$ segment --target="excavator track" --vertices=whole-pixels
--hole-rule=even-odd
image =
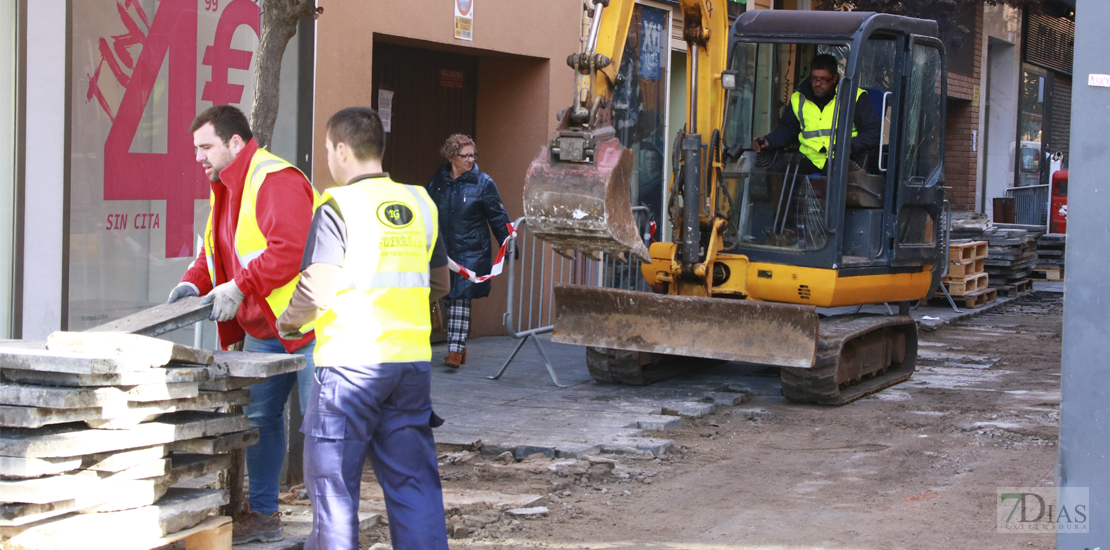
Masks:
[[[605,348],[589,346],[586,352],[586,363],[591,376],[595,381],[606,383],[614,383],[635,386],[644,386],[704,368],[725,362],[717,359],[685,357],[656,353]]]
[[[825,318],[820,321],[816,361],[812,368],[781,367],[782,395],[795,402],[837,406],[846,404],[909,379],[914,371],[917,353],[917,334],[915,321],[909,316],[851,315]],[[721,360],[606,348],[589,346],[586,352],[587,365],[592,378],[599,382],[643,386],[692,372],[692,371],[725,362]]]
[[[909,379],[914,371],[917,354],[917,333],[915,320],[908,316],[850,315],[821,319],[816,361],[813,367],[808,369],[785,367],[781,369],[782,391],[787,399],[796,402],[838,406],[846,404]]]

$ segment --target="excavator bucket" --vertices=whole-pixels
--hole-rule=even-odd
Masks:
[[[753,301],[655,294],[645,292],[571,285],[557,285],[554,290],[555,318],[552,342],[683,356],[747,362],[797,368],[812,368],[816,357],[819,329],[819,319],[814,307]]]
[[[580,143],[581,139],[565,139],[562,151],[556,151],[555,157],[547,146],[531,165],[527,174],[524,195],[524,208],[528,229],[565,256],[575,249],[595,258],[598,251],[623,259],[628,252],[644,261],[651,261],[631,210],[630,185],[632,170],[632,150],[622,148],[617,137],[591,142],[593,151],[570,151],[570,147]],[[568,157],[587,160],[592,155],[593,162],[578,162],[561,160]]]

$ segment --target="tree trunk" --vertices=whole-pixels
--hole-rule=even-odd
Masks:
[[[261,33],[254,79],[254,94],[250,125],[256,141],[260,147],[269,147],[279,108],[280,74],[283,55],[290,39],[295,35],[300,18],[317,15],[315,0],[266,0],[262,5]]]

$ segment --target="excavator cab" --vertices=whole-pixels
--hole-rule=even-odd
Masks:
[[[840,277],[866,272],[888,272],[934,265],[940,256],[938,242],[943,195],[945,96],[944,51],[929,22],[877,14],[791,12],[789,18],[749,12],[737,20],[731,40],[729,68],[735,73],[735,85],[727,94],[722,132],[723,154],[716,214],[729,221],[722,234],[724,251],[745,255],[750,261],[838,270]],[[838,62],[840,77],[833,112],[834,124],[829,147],[822,155],[823,169],[813,172],[814,163],[796,146],[758,153],[752,149],[752,139],[775,130],[784,111],[794,109],[791,97],[810,79],[810,60],[821,54],[832,55]],[[875,123],[879,140],[867,149],[852,148],[853,136],[865,130],[856,126],[861,120]],[[873,112],[862,118],[856,108],[869,103]],[[865,93],[869,102],[857,101]]]

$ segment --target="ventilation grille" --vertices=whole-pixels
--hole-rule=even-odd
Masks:
[[[800,285],[798,288],[799,297],[806,300],[810,299],[811,293],[810,288],[806,285]]]

